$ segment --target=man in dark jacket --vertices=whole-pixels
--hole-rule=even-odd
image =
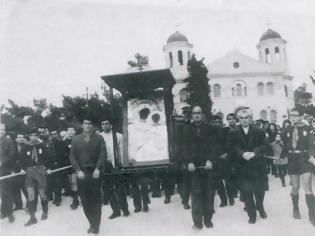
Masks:
[[[24,171],[26,172],[25,183],[28,195],[28,207],[30,215],[30,219],[24,226],[29,226],[38,222],[35,216],[36,209],[35,190],[36,186],[38,189],[38,193],[40,197],[43,211],[41,218],[42,220],[46,220],[48,216],[48,199],[46,194],[47,184],[47,174],[50,174],[53,163],[53,161],[51,158],[50,153],[46,145],[39,140],[38,134],[36,130],[32,130],[29,135],[30,141],[25,147],[22,151],[21,160],[19,160],[22,165]]]
[[[215,155],[214,150],[215,147],[213,134],[207,125],[202,122],[202,108],[196,105],[192,110],[192,123],[185,127],[184,135],[185,139],[183,147],[185,149],[183,152],[187,168],[192,174],[192,206],[191,204],[192,212],[192,216],[194,224],[194,229],[199,230],[203,228],[203,223],[208,228],[214,227],[211,221],[212,217],[214,200],[214,193],[209,170],[212,170],[212,161]]]
[[[77,174],[78,179],[79,191],[84,212],[90,224],[90,228],[88,229],[88,233],[93,233],[97,234],[99,232],[99,228],[101,217],[101,188],[100,171],[107,157],[106,145],[102,137],[92,132],[92,122],[90,118],[85,118],[83,121],[83,133],[73,138],[71,145],[70,156],[70,160],[73,167]]]
[[[14,167],[14,145],[13,141],[9,138],[6,137],[6,133],[4,125],[0,123],[0,176],[4,176],[13,173]],[[13,188],[12,184],[13,184],[12,180],[8,179],[1,182],[1,218],[9,217],[8,218],[10,223],[14,223],[13,208]]]
[[[234,133],[234,141],[236,157],[237,158],[236,163],[239,176],[244,196],[245,204],[249,219],[249,224],[254,224],[256,221],[256,208],[259,212],[261,218],[267,218],[263,203],[265,192],[268,187],[268,183],[264,153],[266,142],[265,132],[256,128],[251,125],[252,119],[252,111],[248,108],[243,108],[238,111],[237,116],[241,125]]]

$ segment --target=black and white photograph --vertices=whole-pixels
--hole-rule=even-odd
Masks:
[[[0,236],[24,236],[143,235],[150,236],[163,235],[186,236],[195,235],[232,236],[310,236],[315,234],[315,2],[310,0],[92,0],[0,0]]]

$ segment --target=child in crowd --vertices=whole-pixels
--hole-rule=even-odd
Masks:
[[[287,171],[288,157],[280,158],[282,152],[283,142],[282,142],[280,133],[277,133],[274,142],[273,141],[270,145],[272,149],[273,153],[274,160],[273,163],[276,167],[278,171],[278,174],[280,178],[282,185],[282,187],[286,187],[285,178]]]

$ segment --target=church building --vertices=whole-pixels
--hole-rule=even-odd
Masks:
[[[213,102],[212,112],[215,114],[220,113],[225,117],[229,113],[233,112],[238,106],[248,106],[253,109],[254,119],[261,119],[280,124],[288,117],[288,110],[294,106],[292,81],[293,77],[289,75],[286,48],[286,40],[282,38],[280,34],[272,29],[268,29],[261,37],[256,47],[258,51],[259,59],[255,59],[243,54],[239,51],[235,50],[231,51],[224,56],[207,65],[208,71],[209,84],[211,89],[210,95]],[[183,80],[188,77],[187,67],[187,63],[190,57],[193,53],[193,46],[188,40],[186,36],[177,31],[169,37],[166,44],[163,48],[167,67],[171,69],[173,75],[176,80],[176,84],[173,89],[175,110],[179,116],[182,112],[182,108],[187,106],[186,100],[189,95],[185,90],[186,83]]]

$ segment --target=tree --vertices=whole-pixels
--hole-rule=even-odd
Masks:
[[[147,56],[144,56],[138,53],[135,54],[135,59],[137,60],[133,61],[131,60],[127,62],[130,67],[137,67],[137,70],[141,71],[146,67],[149,65],[149,60]]]
[[[189,95],[187,102],[191,107],[195,105],[199,105],[202,109],[205,114],[207,119],[209,119],[211,112],[212,102],[210,98],[210,87],[208,83],[209,80],[207,76],[208,71],[206,67],[203,62],[204,58],[198,61],[194,54],[193,54],[187,65],[187,69],[190,75],[183,81],[188,83],[185,88]]]

